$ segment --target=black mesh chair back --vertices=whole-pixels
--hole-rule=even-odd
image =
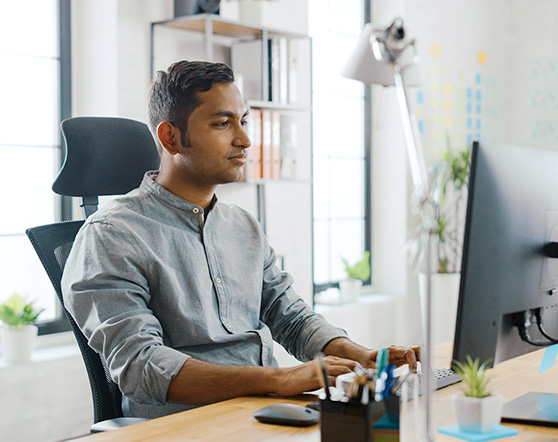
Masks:
[[[160,160],[154,140],[146,124],[138,121],[122,118],[100,117],[74,117],[63,121],[60,126],[66,150],[65,160],[51,189],[58,194],[70,196],[81,197],[86,218],[98,209],[98,195],[122,195],[139,186],[146,170],[159,169]]]
[[[84,221],[80,220],[57,223],[27,229],[26,233],[30,240],[42,264],[45,269],[54,288],[75,336],[85,364],[90,383],[94,406],[94,421],[98,422],[122,416],[120,391],[108,374],[108,370],[103,360],[88,344],[87,338],[83,334],[73,319],[65,309],[61,289],[61,280],[64,267],[75,238]]]
[[[139,186],[146,171],[158,169],[160,162],[156,146],[148,127],[144,123],[122,118],[94,117],[75,117],[63,121],[61,126],[66,152],[64,163],[52,187],[55,192],[62,195],[81,197],[86,218],[98,209],[98,195],[121,195]],[[91,432],[103,431],[138,422],[142,418],[122,418],[121,392],[110,376],[106,363],[101,356],[88,346],[88,341],[65,308],[61,290],[61,280],[64,267],[77,233],[85,221],[69,221],[31,228],[26,232],[42,263],[54,287],[77,341],[87,370],[94,403],[94,424],[91,428]]]

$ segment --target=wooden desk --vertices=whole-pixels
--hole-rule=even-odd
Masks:
[[[212,442],[216,441],[269,442],[291,441],[320,442],[319,425],[306,428],[301,428],[269,425],[260,423],[251,416],[254,411],[267,405],[278,402],[289,402],[304,405],[314,401],[317,397],[310,395],[304,395],[295,398],[261,397],[242,397],[149,421],[114,431],[92,435],[79,439],[83,442],[117,441],[121,442],[144,441],[180,441],[191,440]],[[507,402],[529,391],[541,391],[558,393],[558,366],[554,367],[541,374],[537,374],[544,349],[497,365],[492,371],[494,393],[501,393]],[[440,390],[435,393],[433,407],[435,428],[454,424],[451,407],[451,396],[461,388],[458,384]],[[505,424],[520,430],[520,441],[539,442],[558,441],[558,429],[525,425]],[[450,363],[451,343],[436,346],[433,366],[438,367],[448,367]]]

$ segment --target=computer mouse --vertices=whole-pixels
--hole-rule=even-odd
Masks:
[[[263,423],[303,427],[313,425],[319,422],[320,416],[320,412],[315,410],[298,405],[286,403],[277,403],[261,408],[253,413],[254,418]]]

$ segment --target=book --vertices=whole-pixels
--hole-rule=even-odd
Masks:
[[[466,442],[487,442],[492,441],[503,442],[514,441],[518,440],[518,431],[512,428],[500,425],[492,430],[480,433],[460,430],[458,426],[451,426],[439,428],[437,434],[437,441]]]
[[[271,140],[271,179],[280,179],[281,167],[281,124],[280,115],[278,111],[271,111],[271,133],[272,131]]]
[[[261,112],[262,126],[261,124],[262,136],[261,150],[262,172],[262,178],[267,179],[271,179],[272,177],[272,111],[264,108]]]
[[[258,109],[251,109],[248,118],[248,136],[251,141],[251,146],[248,150],[248,154],[245,174],[248,180],[256,180],[262,178],[262,158],[261,154],[262,144],[262,122],[261,111]]]
[[[237,77],[241,78],[242,88],[241,92],[246,100],[255,100],[259,101],[263,99],[262,92],[262,42],[258,40],[253,41],[238,43],[231,45],[231,66]]]

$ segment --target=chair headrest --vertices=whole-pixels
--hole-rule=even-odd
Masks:
[[[75,117],[62,121],[61,128],[66,150],[66,156],[61,169],[52,187],[54,192],[62,195],[75,196],[119,195],[124,194],[139,186],[146,171],[160,168],[160,160],[154,140],[146,124],[138,121],[123,118],[103,117]]]

